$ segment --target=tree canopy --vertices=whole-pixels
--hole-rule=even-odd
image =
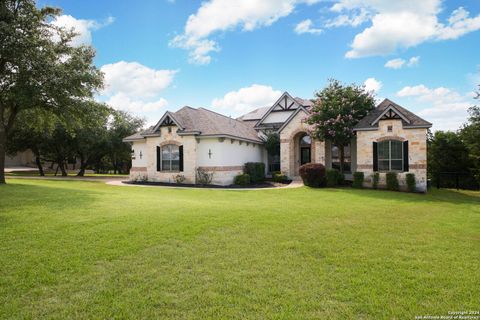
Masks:
[[[103,78],[101,72],[93,65],[94,50],[87,46],[73,47],[70,43],[71,39],[75,36],[74,32],[53,25],[49,22],[60,13],[59,9],[48,7],[38,9],[33,0],[5,0],[0,2],[0,158],[0,183],[5,183],[4,174],[5,156],[7,137],[13,127],[18,115],[28,109],[41,110],[48,110],[66,118],[78,115],[88,100],[93,100],[93,93],[103,86]]]
[[[304,122],[311,125],[311,133],[314,137],[323,141],[328,140],[337,146],[340,150],[341,171],[343,172],[344,164],[344,147],[348,146],[354,135],[353,128],[367,113],[375,107],[375,100],[372,92],[367,92],[364,86],[360,86],[355,84],[346,85],[336,80],[332,79],[326,87],[315,94],[314,106],[312,107],[311,112]]]

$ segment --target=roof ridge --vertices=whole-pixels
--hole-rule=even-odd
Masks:
[[[244,121],[238,120],[235,118],[221,114],[221,113],[214,111],[208,109],[203,107],[201,107],[198,109],[204,110],[208,112],[213,113],[213,114],[218,115],[229,120],[233,120],[244,125],[246,125],[242,122]]]

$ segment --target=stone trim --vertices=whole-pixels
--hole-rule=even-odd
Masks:
[[[280,139],[280,143],[288,143],[291,141],[288,139]]]
[[[380,142],[388,140],[394,140],[403,141],[401,142],[406,141],[406,139],[402,137],[396,136],[384,136],[376,139],[377,142]]]
[[[371,170],[373,169],[373,165],[367,164],[357,164],[357,169],[362,169]]]
[[[133,167],[129,170],[132,172],[132,171],[137,172],[147,172],[147,167]]]
[[[425,164],[409,164],[409,169],[417,170],[422,169],[427,169],[427,165]]]
[[[215,171],[213,172],[220,171],[234,171],[243,170],[244,166],[201,166],[200,169],[203,169],[209,171]]]
[[[159,144],[160,147],[167,145],[173,144],[174,145],[181,146],[182,144],[183,143],[173,140],[166,140],[168,141],[164,141]]]

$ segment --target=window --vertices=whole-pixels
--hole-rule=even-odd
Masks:
[[[179,171],[180,169],[180,154],[178,145],[174,145],[170,144],[172,145],[166,145],[161,147],[161,166],[160,170],[163,171]]]
[[[378,171],[403,171],[403,142],[396,140],[386,140],[378,143],[378,148],[377,152],[378,158]]]
[[[335,169],[340,170],[340,148],[333,144],[332,145],[331,149],[332,163],[332,168]],[[343,171],[346,172],[351,172],[351,160],[350,145],[344,147],[344,162]]]

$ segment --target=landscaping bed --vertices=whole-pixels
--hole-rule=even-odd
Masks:
[[[185,184],[160,182],[142,181],[124,181],[123,183],[127,184],[136,185],[159,186],[175,187],[198,188],[204,188],[227,189],[248,189],[277,188],[284,187],[292,182],[290,180],[286,181],[282,183],[283,182],[277,182],[269,180],[265,180],[264,182],[246,185],[238,185],[234,184],[225,186],[210,184],[212,185],[190,184]]]

